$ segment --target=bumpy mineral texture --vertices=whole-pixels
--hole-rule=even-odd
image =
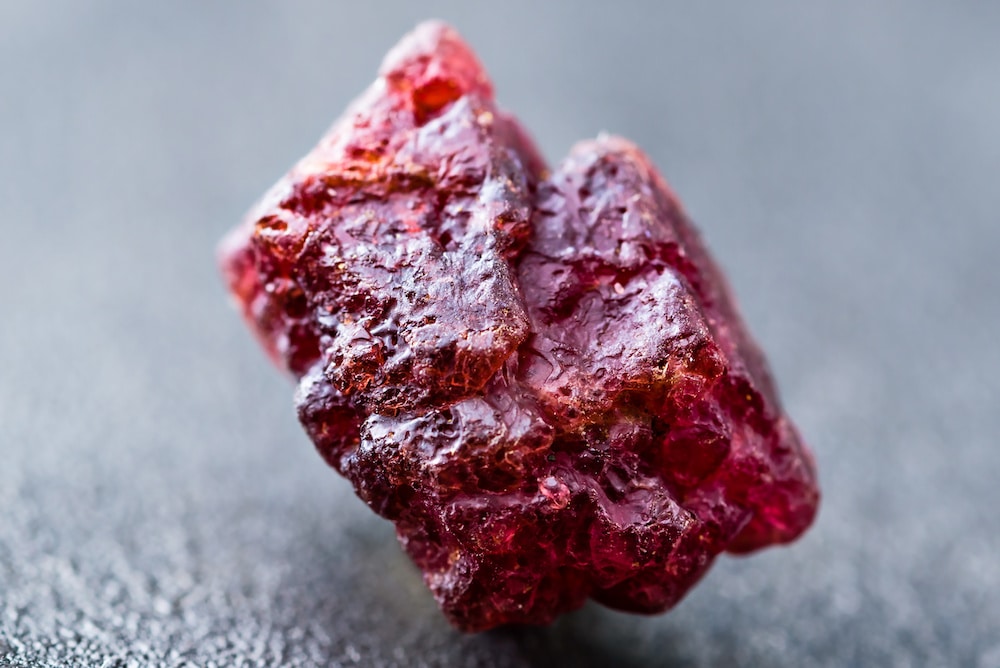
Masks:
[[[796,538],[812,522],[819,498],[812,459],[780,405],[765,362],[741,320],[724,279],[663,179],[642,152],[624,139],[603,136],[577,145],[559,168],[550,173],[520,125],[495,106],[492,87],[474,54],[449,27],[424,23],[389,54],[375,83],[299,164],[270,191],[221,247],[224,274],[252,329],[273,359],[298,378],[297,407],[303,425],[327,462],[347,477],[370,508],[396,523],[399,537],[450,620],[465,631],[508,623],[545,623],[591,598],[624,611],[657,612],[675,605],[722,551],[745,552]]]

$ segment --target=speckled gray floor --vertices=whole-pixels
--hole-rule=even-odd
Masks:
[[[0,7],[0,660],[4,666],[627,666],[1000,666],[1000,345],[1000,4],[987,2],[867,1],[683,3],[430,3],[300,2],[248,3],[6,0]],[[482,53],[506,106],[519,112],[553,160],[578,139],[607,128],[646,146],[679,192],[732,277],[749,320],[773,360],[788,406],[817,451],[826,499],[817,526],[801,543],[749,559],[723,559],[699,588],[671,615],[640,619],[589,607],[547,629],[508,629],[468,638],[449,629],[393,540],[390,526],[371,515],[314,453],[293,418],[290,385],[267,365],[225,299],[213,266],[214,242],[370,80],[383,52],[420,18],[436,15],[453,21]]]

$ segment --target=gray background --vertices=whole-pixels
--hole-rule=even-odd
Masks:
[[[998,377],[1000,373],[1000,3],[895,1],[675,3],[147,2],[6,0],[0,7],[0,662],[12,666],[352,666],[1000,666],[1000,473]],[[724,558],[696,591],[669,615],[641,619],[590,606],[547,629],[509,629],[465,637],[448,628],[384,522],[373,516],[315,454],[293,418],[290,384],[267,364],[227,302],[213,264],[214,243],[372,78],[383,53],[422,16],[448,18],[472,41],[492,73],[503,104],[521,116],[554,161],[576,140],[609,129],[645,146],[684,200],[733,280],[749,321],[772,360],[787,404],[817,453],[825,496],[818,524],[800,543],[745,559]]]

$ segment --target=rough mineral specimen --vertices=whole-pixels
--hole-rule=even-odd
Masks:
[[[819,497],[812,459],[781,407],[762,355],[746,331],[722,276],[669,188],[643,153],[624,139],[605,136],[578,144],[560,167],[550,173],[521,126],[495,106],[491,84],[470,48],[448,26],[427,22],[388,54],[376,82],[299,164],[270,191],[221,247],[223,273],[253,331],[274,360],[298,378],[297,407],[302,424],[327,462],[347,477],[368,506],[395,523],[401,540],[448,617],[460,629],[475,631],[506,623],[546,623],[590,598],[624,611],[657,612],[675,605],[722,551],[743,552],[794,539],[812,523]]]

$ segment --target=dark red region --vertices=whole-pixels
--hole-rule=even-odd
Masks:
[[[272,358],[300,380],[296,401],[301,422],[327,462],[348,478],[367,505],[395,523],[401,540],[452,623],[469,632],[508,623],[544,623],[592,598],[617,609],[653,613],[674,606],[722,551],[744,552],[797,538],[815,516],[819,497],[812,459],[781,407],[763,356],[745,329],[724,278],[672,193],[644,153],[623,138],[605,136],[578,144],[551,174],[521,126],[495,106],[491,84],[470,48],[448,26],[428,22],[409,35],[388,56],[375,83],[301,162],[269,192],[222,246],[223,273],[249,324]]]

